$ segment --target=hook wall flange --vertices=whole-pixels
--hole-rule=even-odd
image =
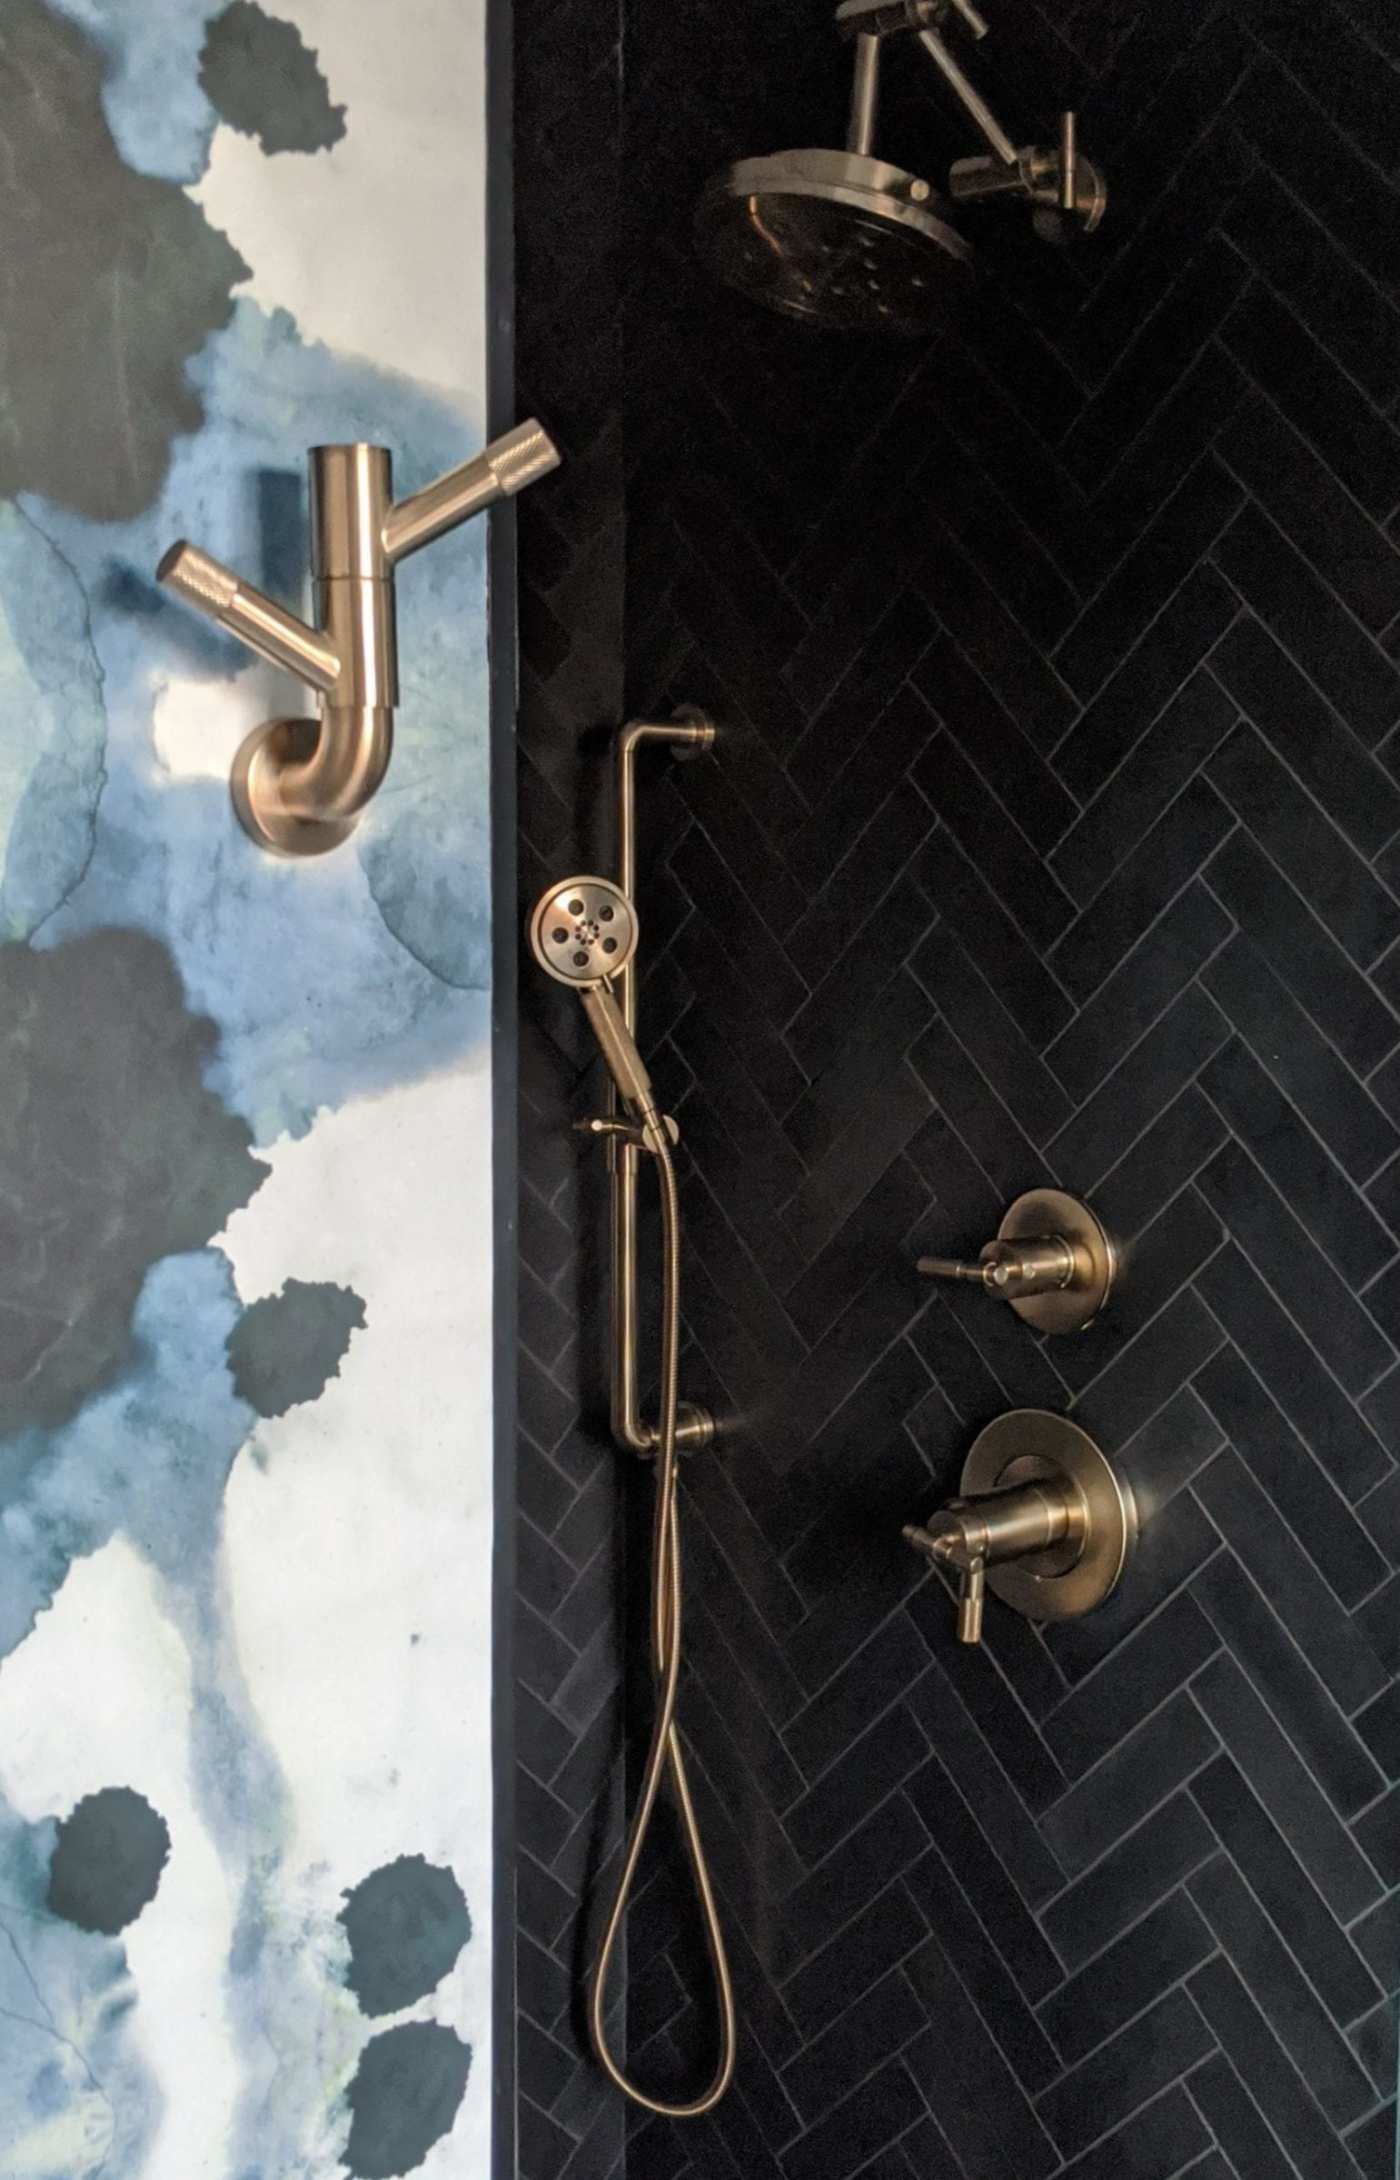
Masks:
[[[250,731],[236,752],[230,786],[235,812],[243,829],[256,844],[286,859],[322,855],[342,845],[356,829],[357,818],[332,819],[302,816],[284,807],[280,784],[287,774],[310,761],[322,733],[321,722],[309,716],[272,720]]]

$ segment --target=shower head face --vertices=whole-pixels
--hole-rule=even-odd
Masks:
[[[553,979],[580,990],[599,986],[625,969],[635,954],[639,935],[636,914],[628,895],[610,881],[596,876],[576,876],[550,887],[535,905],[529,922],[529,938],[536,960]]]
[[[697,211],[696,238],[701,255],[716,277],[768,307],[815,326],[869,333],[921,335],[938,327],[969,283],[973,251],[945,218],[947,208],[927,183],[884,161],[852,153],[804,149],[737,163],[709,182]]]

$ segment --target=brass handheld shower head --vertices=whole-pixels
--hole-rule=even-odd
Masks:
[[[628,966],[635,953],[639,936],[636,914],[628,895],[609,880],[591,876],[576,876],[550,887],[532,909],[527,933],[536,959],[549,976],[577,990],[620,1096],[636,1113],[650,1148],[666,1140],[664,1123],[656,1107],[650,1078],[611,987],[610,979]]]

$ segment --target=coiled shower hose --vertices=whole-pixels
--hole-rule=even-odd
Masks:
[[[676,1446],[679,1370],[680,1294],[680,1220],[676,1171],[661,1132],[648,1138],[660,1189],[663,1268],[661,1378],[655,1469],[655,1503],[651,1604],[651,1649],[657,1703],[641,1789],[591,1981],[589,2023],[595,2054],[612,2083],[631,2101],[655,2115],[673,2119],[697,2118],[715,2108],[731,2082],[736,2058],[736,2021],[732,1982],[718,1912],[688,1781],[676,1722],[683,1624]],[[690,2102],[669,2102],[650,2096],[630,2079],[611,2051],[605,2019],[609,1976],[664,1775],[668,1771],[699,1903],[719,2008],[719,2050],[715,2074],[706,2089]]]

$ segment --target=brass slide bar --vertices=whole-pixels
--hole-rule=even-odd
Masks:
[[[611,1315],[612,1352],[611,1425],[615,1439],[623,1448],[647,1457],[656,1449],[657,1431],[641,1414],[639,1387],[639,1322],[637,1210],[641,1150],[621,1136],[610,1139],[612,1278]],[[685,708],[670,722],[632,722],[619,729],[613,745],[618,884],[635,905],[637,854],[635,766],[638,750],[651,745],[668,746],[676,759],[692,758],[714,747],[715,724],[694,708]],[[714,1419],[704,1408],[682,1401],[678,1411],[676,1442],[679,1449],[694,1450],[711,1442],[715,1433]],[[614,979],[626,1029],[636,1037],[638,1010],[635,958]],[[616,1090],[610,1090],[609,1115],[620,1113]]]

